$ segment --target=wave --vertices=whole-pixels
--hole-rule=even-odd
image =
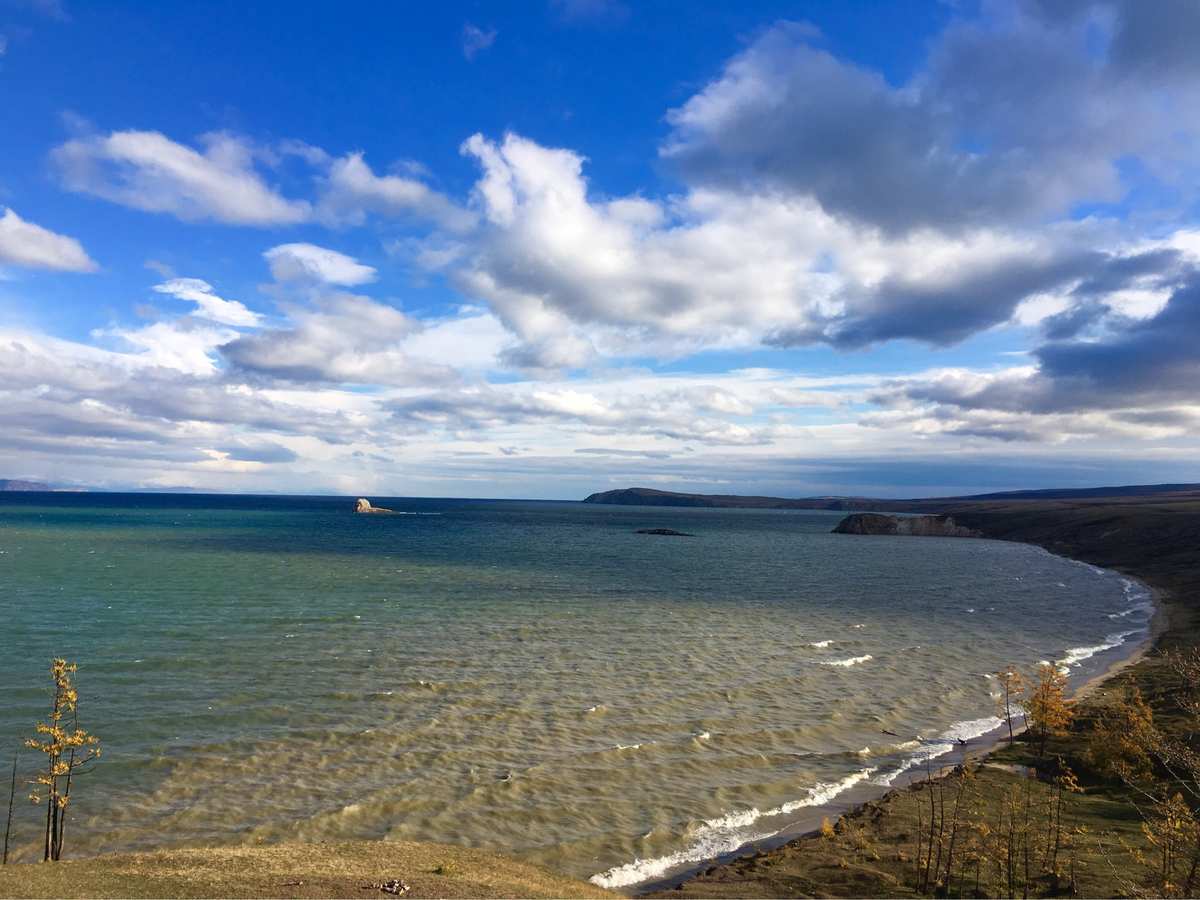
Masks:
[[[1096,654],[1122,645],[1129,636],[1140,633],[1140,629],[1111,634],[1106,637],[1103,643],[1094,646],[1078,647],[1069,649],[1066,656],[1056,661],[1060,668],[1076,665]]]
[[[839,660],[834,660],[820,661],[821,665],[841,667],[849,667],[872,660],[874,657],[868,654],[866,655]]]
[[[1137,613],[1151,613],[1154,608],[1151,591],[1142,584],[1127,578],[1121,578],[1124,596],[1132,605],[1122,611],[1109,614],[1108,618],[1114,620],[1127,617]]]
[[[816,648],[825,648],[830,646],[834,641],[828,639],[820,641],[810,642],[809,646]]]
[[[998,728],[1003,724],[1003,720],[995,715],[978,719],[958,721],[935,739],[920,740],[920,749],[902,761],[896,769],[877,778],[875,783],[889,787],[899,775],[918,765],[946,754],[962,743],[972,740]]]
[[[1114,620],[1124,618],[1137,613],[1150,613],[1153,609],[1153,604],[1149,602],[1137,604],[1122,611],[1115,613],[1108,614],[1108,618]]]
[[[820,782],[809,789],[805,797],[763,812],[756,808],[731,813],[705,821],[696,827],[691,843],[683,849],[660,857],[635,860],[594,875],[588,880],[604,889],[617,889],[644,882],[663,875],[676,868],[713,859],[735,851],[746,844],[766,839],[778,832],[774,831],[755,833],[747,830],[761,818],[788,814],[802,808],[823,805],[873,774],[877,768],[873,767],[857,771],[836,782]]]

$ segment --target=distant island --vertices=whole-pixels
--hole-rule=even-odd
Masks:
[[[828,509],[832,510],[873,509],[879,508],[880,501],[863,498],[835,497],[821,497],[790,499],[760,496],[712,495],[681,493],[638,487],[594,493],[585,498],[584,503],[627,505],[688,507],[790,509]]]
[[[1200,483],[1095,487],[1091,488],[1031,490],[926,498],[892,499],[851,496],[824,496],[800,498],[684,493],[637,487],[593,493],[584,499],[584,503],[623,505],[721,508],[799,509],[861,511],[867,510],[900,512],[942,508],[952,504],[994,501],[1034,501],[1141,498],[1153,495],[1200,496]]]

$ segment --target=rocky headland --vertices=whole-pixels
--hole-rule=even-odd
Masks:
[[[982,532],[956,524],[953,518],[947,515],[896,516],[871,513],[856,513],[847,516],[833,529],[833,533],[859,535],[886,535],[975,538],[982,537]]]

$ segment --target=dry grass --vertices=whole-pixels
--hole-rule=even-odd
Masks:
[[[445,845],[391,841],[306,844],[178,850],[113,855],[54,863],[11,865],[0,869],[0,897],[251,897],[351,897],[367,900],[392,896],[373,886],[396,878],[412,887],[405,897],[491,898],[512,897],[603,897],[612,895],[589,884],[486,852]]]

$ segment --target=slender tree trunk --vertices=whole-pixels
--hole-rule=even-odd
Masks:
[[[1193,889],[1198,868],[1200,865],[1200,847],[1194,847],[1193,849],[1190,868],[1183,888],[1183,896],[1188,897],[1193,896]]]
[[[51,786],[48,793],[47,802],[47,813],[44,840],[44,854],[43,861],[50,861],[51,841],[52,811],[55,800],[53,794],[53,790]],[[53,771],[53,757],[51,757],[50,771]]]
[[[14,752],[11,783],[3,850],[3,856],[0,864],[6,865],[8,860],[9,845],[13,815],[19,749]]]
[[[1022,830],[1023,842],[1023,898],[1028,898],[1030,877],[1030,846],[1029,819],[1031,799],[1031,789],[1027,778],[1026,783],[1026,792]]]
[[[954,811],[950,834],[946,866],[946,888],[948,893],[952,882],[953,870],[953,859],[959,825],[959,810],[966,781],[965,770],[959,777],[959,785],[955,798]]]
[[[917,824],[915,833],[916,837],[916,845],[914,855],[914,863],[915,869],[914,882],[917,893],[923,890],[922,874],[923,854],[923,805],[922,798],[916,797]]]
[[[1006,684],[1005,689],[1005,703],[1006,721],[1008,729],[1009,743],[1012,744],[1014,740],[1011,706],[1011,693],[1009,688]]]

